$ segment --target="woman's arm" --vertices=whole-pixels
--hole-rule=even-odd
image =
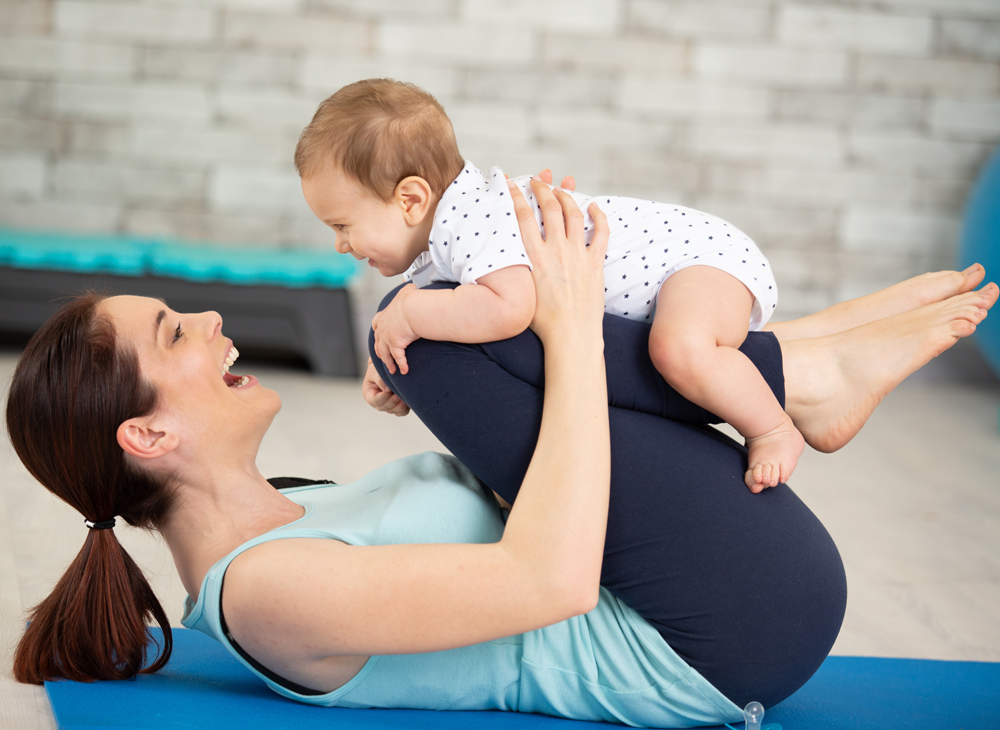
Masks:
[[[553,193],[537,179],[532,185],[542,205],[548,236],[543,242],[525,200],[516,194],[516,211],[533,267],[538,301],[532,326],[545,345],[547,386],[539,441],[500,543],[483,545],[408,545],[355,547],[332,541],[291,539],[269,542],[248,551],[233,561],[227,573],[224,610],[233,637],[258,661],[295,682],[326,691],[344,682],[344,656],[443,650],[529,631],[591,610],[597,603],[609,497],[610,453],[607,401],[601,329],[603,310],[603,257],[608,235],[605,217],[595,208],[596,237],[588,249],[583,244],[583,215],[567,194]]]

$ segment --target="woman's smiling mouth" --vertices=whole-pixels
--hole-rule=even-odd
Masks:
[[[238,376],[230,374],[229,370],[239,356],[239,351],[231,344],[222,367],[222,371],[223,379],[227,386],[233,388],[239,388],[250,384],[253,379],[249,376]]]

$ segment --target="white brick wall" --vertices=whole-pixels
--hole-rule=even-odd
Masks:
[[[802,86],[813,88],[840,87],[846,81],[848,69],[848,55],[843,51],[819,51],[770,45],[746,45],[706,43],[698,46],[695,55],[694,64],[696,78],[719,79],[734,82],[746,82],[753,85]]]
[[[116,198],[126,203],[161,201],[197,203],[203,198],[205,190],[205,175],[200,171],[187,168],[170,168],[147,166],[140,167],[122,164],[98,164],[84,158],[65,158],[54,166],[54,192],[68,199],[101,201],[110,198]]]
[[[139,123],[167,120],[181,124],[185,123],[203,125],[209,120],[210,110],[208,90],[184,85],[152,82],[142,83],[100,84],[59,82],[55,89],[55,102],[56,112],[63,116],[86,119],[111,121],[122,119]]]
[[[755,237],[773,261],[783,291],[777,317],[796,316],[934,266],[950,264],[965,198],[979,168],[1000,138],[1000,0],[355,0],[4,0],[0,20],[0,225],[163,235],[247,245],[332,245],[333,236],[307,212],[291,162],[296,137],[322,99],[346,83],[379,75],[414,81],[436,95],[452,116],[463,153],[483,166],[498,164],[513,175],[546,167],[576,175],[581,189],[677,201],[723,215]],[[392,283],[367,271],[356,289],[362,309],[370,308]]]
[[[37,199],[43,195],[46,185],[46,162],[43,155],[35,154],[14,154],[0,155],[0,195],[16,199]]]
[[[55,76],[59,78],[128,78],[134,74],[138,50],[130,46],[84,43],[48,38],[29,38],[9,37],[0,42],[0,70],[9,75],[24,78]]]
[[[368,53],[371,49],[372,39],[372,27],[370,23],[327,15],[244,13],[228,12],[223,16],[221,41],[225,44],[242,48],[275,50],[310,51],[332,53],[345,57]]]
[[[766,89],[732,85],[721,85],[712,81],[674,80],[648,75],[640,76],[626,75],[616,86],[618,105],[626,112],[650,112],[674,119],[696,118],[704,122],[742,118],[761,121],[766,120],[771,104],[771,95]]]
[[[504,27],[542,29],[556,32],[575,31],[586,31],[604,33],[614,30],[619,23],[624,5],[623,0],[552,0],[540,3],[535,0],[495,0],[491,2],[481,2],[477,0],[462,0],[460,7],[460,18],[468,24],[490,28]]]
[[[682,38],[741,40],[765,40],[770,33],[772,14],[769,4],[746,2],[717,2],[710,0],[699,2],[679,2],[672,0],[634,0],[630,5],[629,28],[638,31],[651,31],[668,36]]]
[[[376,50],[388,59],[411,58],[418,60],[433,60],[460,63],[483,58],[500,65],[506,62],[521,63],[531,60],[533,48],[533,34],[524,29],[494,28],[472,25],[463,25],[457,22],[441,23],[401,23],[390,20],[379,26],[376,35]]]
[[[58,0],[55,4],[55,29],[57,37],[72,38],[107,39],[128,42],[144,41],[189,44],[209,41],[212,37],[217,17],[211,10],[184,4],[167,2],[151,3],[123,2],[85,2],[73,0]]]
[[[598,35],[571,35],[553,33],[545,35],[543,41],[543,65],[558,68],[574,68],[600,71],[604,69],[640,71],[652,71],[669,74],[682,74],[689,65],[689,51],[686,44],[640,36]],[[516,60],[525,63],[533,59],[524,57]]]
[[[813,49],[847,49],[872,52],[919,56],[928,54],[931,49],[933,24],[930,15],[912,16],[895,16],[873,11],[863,11],[830,7],[809,7],[788,4],[778,10],[777,38],[779,43]]]
[[[223,165],[212,174],[207,197],[219,210],[249,210],[256,211],[269,210],[280,212],[290,209],[305,208],[306,204],[302,198],[298,176],[286,166],[281,167],[238,165]]]

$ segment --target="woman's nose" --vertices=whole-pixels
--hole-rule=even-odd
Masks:
[[[221,315],[214,311],[207,311],[200,315],[204,321],[204,328],[207,340],[211,340],[221,335],[223,321]]]

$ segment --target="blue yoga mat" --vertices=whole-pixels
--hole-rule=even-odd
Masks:
[[[65,730],[191,728],[219,730],[330,730],[380,730],[384,729],[443,730],[472,728],[488,730],[582,730],[613,727],[608,724],[576,722],[539,715],[501,712],[442,712],[407,710],[356,710],[307,706],[279,697],[227,653],[217,642],[193,630],[174,630],[174,654],[167,667],[156,675],[144,675],[132,681],[84,683],[60,681],[45,684],[59,727]],[[807,730],[928,729],[983,730],[1000,727],[1000,664],[989,663],[843,657],[830,657],[800,691],[778,706],[765,712],[763,730]]]

